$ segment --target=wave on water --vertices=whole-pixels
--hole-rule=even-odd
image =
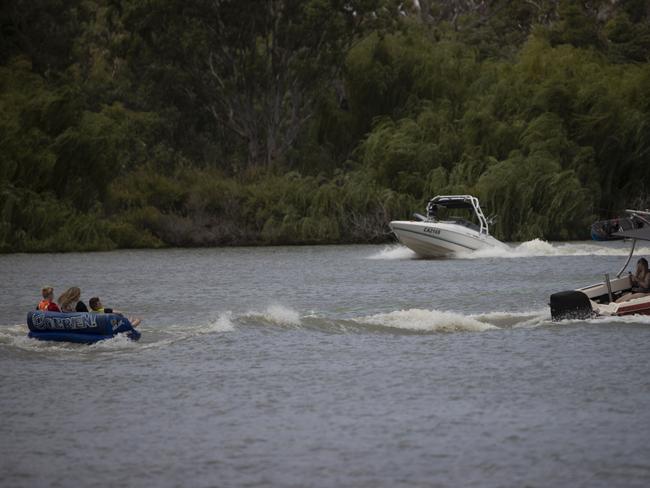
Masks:
[[[410,249],[405,246],[398,244],[393,245],[385,246],[382,250],[375,254],[369,257],[369,259],[378,260],[389,260],[410,259],[414,259],[418,258],[417,254]]]
[[[288,307],[281,305],[272,305],[261,311],[251,311],[244,314],[241,317],[245,323],[253,323],[261,325],[290,326],[296,327],[301,325],[301,318],[300,313]]]
[[[553,243],[540,239],[535,239],[515,245],[509,245],[509,249],[491,248],[457,254],[455,258],[464,259],[510,258],[520,258],[552,256],[624,256],[629,254],[629,246],[624,246],[605,244],[571,242],[573,243]],[[418,259],[418,255],[405,246],[397,244],[386,247],[377,253],[369,257],[369,259],[384,260]],[[636,254],[650,254],[650,246],[636,248]]]
[[[468,316],[482,322],[490,324],[500,329],[509,328],[534,328],[552,324],[549,310],[538,310],[540,311],[520,312],[491,312],[480,314],[473,314]]]
[[[128,348],[132,348],[136,347],[136,342],[132,341],[124,334],[119,334],[111,339],[103,340],[91,345],[67,342],[51,341],[43,341],[30,338],[27,336],[29,331],[26,325],[21,324],[10,326],[0,326],[0,347],[7,345],[20,350],[45,353],[71,352],[82,353],[92,353],[96,351],[111,351]]]
[[[477,332],[505,328],[533,328],[551,323],[549,310],[516,313],[506,312],[493,312],[482,314],[466,314],[449,311],[418,309],[412,309],[373,314],[357,318],[324,316],[312,312],[302,316],[295,310],[280,306],[273,306],[262,312],[250,312],[232,319],[236,326],[278,326],[330,333],[364,333],[381,331],[426,333],[447,332]]]
[[[625,316],[601,316],[590,319],[581,320],[579,319],[566,319],[559,323],[562,325],[577,325],[581,324],[600,325],[633,325],[646,326],[650,325],[650,315],[627,315]]]
[[[232,312],[228,311],[219,314],[217,318],[210,320],[204,324],[200,324],[194,327],[196,335],[207,334],[222,332],[230,332],[235,330],[235,326],[233,322],[233,316]]]
[[[491,324],[477,320],[476,318],[452,312],[446,312],[434,310],[411,309],[378,314],[362,318],[356,321],[362,324],[367,324],[381,326],[396,329],[402,329],[420,332],[443,332],[466,331],[479,332],[499,328]]]
[[[498,258],[519,258],[553,256],[625,256],[629,254],[629,248],[626,246],[614,246],[606,244],[578,243],[550,243],[547,241],[539,239],[532,239],[534,240],[524,242],[508,249],[492,248],[475,251],[460,255],[459,257],[465,259]],[[636,252],[642,254],[650,254],[650,247],[640,247]]]
[[[231,312],[220,313],[215,319],[202,324],[190,325],[175,325],[156,328],[143,328],[143,338],[135,343],[123,335],[90,345],[43,341],[28,338],[26,325],[0,326],[0,349],[6,347],[38,353],[90,354],[153,349],[167,346],[208,335],[223,336],[242,327],[273,327],[277,330],[287,329],[334,334],[348,333],[363,334],[382,332],[412,334],[425,334],[467,332],[482,332],[509,329],[533,329],[541,327],[559,327],[589,324],[595,326],[618,324],[623,325],[650,325],[650,316],[600,317],[588,320],[566,320],[559,323],[552,322],[548,310],[517,312],[498,311],[476,314],[465,314],[458,312],[421,309],[409,309],[374,314],[356,318],[324,316],[313,312],[305,315],[285,306],[273,305],[261,311],[238,314]]]
[[[560,322],[553,322],[548,309],[543,310],[520,312],[492,312],[466,315],[461,313],[447,311],[419,309],[410,309],[377,314],[353,320],[357,325],[374,328],[378,326],[390,330],[396,331],[400,330],[421,333],[456,332],[481,332],[504,329],[533,329],[543,327],[562,327],[587,324],[595,326],[612,325],[650,325],[650,316],[641,315],[615,316],[602,316],[586,320],[564,320]]]
[[[236,326],[276,326],[333,333],[355,332],[360,333],[381,330],[397,330],[417,332],[440,332],[471,331],[478,332],[505,327],[511,327],[521,323],[541,323],[549,315],[547,311],[518,314],[498,313],[467,315],[456,312],[435,310],[413,309],[374,314],[357,318],[339,318],[311,313],[302,315],[295,310],[284,306],[274,305],[261,312],[248,312],[232,319]]]
[[[301,323],[301,318],[298,312],[290,308],[280,305],[272,305],[261,311],[251,311],[244,313],[236,314],[231,311],[222,312],[215,318],[199,324],[180,324],[149,330],[139,342],[146,348],[172,344],[208,335],[224,335],[234,331],[238,328],[252,325],[271,326],[282,326],[299,327]],[[154,342],[148,342],[152,336]]]

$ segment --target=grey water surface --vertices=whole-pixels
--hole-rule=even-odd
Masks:
[[[504,252],[444,260],[418,260],[404,247],[360,246],[245,248],[0,256],[0,487],[82,486],[185,487],[401,487],[650,487],[650,318],[634,317],[551,323],[547,305],[550,293],[600,281],[604,272],[616,272],[625,260],[624,244],[569,243],[555,244],[533,241]],[[41,286],[53,285],[57,295],[69,286],[81,286],[84,300],[98,294],[105,304],[142,318],[142,339],[136,344],[121,336],[92,346],[41,342],[26,338],[25,314],[36,305]]]

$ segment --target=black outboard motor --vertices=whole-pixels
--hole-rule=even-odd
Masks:
[[[585,293],[578,291],[571,290],[552,294],[550,298],[550,304],[552,320],[557,321],[565,319],[575,319],[582,320],[592,318],[596,315],[591,306],[590,300]]]

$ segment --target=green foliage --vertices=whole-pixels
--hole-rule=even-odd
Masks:
[[[3,203],[0,230],[0,251],[37,251],[46,252],[54,249],[62,251],[105,250],[115,248],[115,243],[110,239],[102,231],[104,224],[96,213],[80,214],[68,205],[49,194],[36,194],[32,192],[6,188],[2,191]]]
[[[599,34],[598,24],[593,17],[597,12],[588,12],[585,6],[579,2],[575,2],[568,0],[561,0],[558,10],[559,16],[558,22],[551,29],[550,34],[550,38],[553,44],[570,44],[574,46],[583,48],[592,47],[600,47],[601,41]]]
[[[111,189],[113,206],[120,208],[124,221],[134,227],[145,230],[148,236],[173,245],[194,246],[221,244],[293,244],[351,242],[382,242],[388,234],[387,222],[411,208],[415,202],[412,198],[385,189],[361,173],[338,174],[332,179],[304,176],[294,172],[279,176],[266,175],[259,179],[243,183],[211,171],[182,171],[173,176],[164,176],[144,171],[138,172],[137,177],[115,181]],[[164,202],[158,200],[161,193],[175,196]]]
[[[650,22],[634,23],[626,12],[622,12],[605,24],[604,33],[610,43],[609,51],[611,56],[615,61],[622,62],[648,62],[650,55]]]
[[[501,215],[495,232],[505,239],[523,239],[541,236],[560,239],[584,237],[590,221],[599,208],[609,212],[625,206],[632,195],[644,194],[649,175],[647,157],[650,153],[647,137],[648,97],[643,88],[648,81],[649,65],[623,66],[609,64],[604,56],[568,45],[553,47],[544,39],[533,36],[524,47],[515,63],[505,61],[484,63],[475,80],[468,79],[464,103],[455,110],[433,109],[441,101],[422,104],[419,114],[397,120],[385,118],[378,122],[360,147],[358,159],[380,183],[401,192],[407,192],[419,199],[438,193],[466,192],[479,194],[488,200],[490,211]]]
[[[47,2],[7,2],[0,11],[0,251],[65,251],[138,247],[359,242],[381,242],[390,238],[387,222],[421,210],[429,197],[444,193],[475,193],[498,218],[495,235],[512,240],[586,238],[590,221],[645,202],[650,191],[650,13],[644,0],[573,2],[562,0],[471,2],[420,0],[420,10],[405,10],[407,3],[389,0],[348,3],[331,0],[248,2],[181,2],[174,0],[78,0]]]
[[[270,166],[282,161],[315,111],[315,101],[319,94],[339,73],[348,49],[362,34],[373,27],[384,29],[398,18],[398,2],[394,0],[368,0],[351,4],[337,0],[276,0],[264,2],[251,2],[246,6],[234,1],[212,2],[183,2],[164,0],[152,1],[126,0],[123,18],[126,26],[130,30],[138,61],[145,60],[133,74],[142,78],[156,91],[169,87],[171,93],[179,95],[169,105],[198,107],[213,116],[215,129],[227,130],[231,136],[247,146],[248,166]]]
[[[409,31],[381,37],[372,35],[348,54],[346,69],[350,104],[356,117],[355,126],[350,128],[360,135],[369,129],[373,120],[379,116],[389,116],[399,118],[419,111],[423,102],[432,102],[435,110],[441,105],[454,116],[459,115],[456,111],[468,94],[468,90],[479,69],[473,51],[459,43],[451,41],[431,43],[426,32],[418,27],[413,27]]]
[[[576,176],[572,170],[563,171],[555,158],[542,151],[527,156],[514,152],[510,158],[491,166],[480,178],[476,186],[476,192],[492,213],[498,216],[499,225],[497,235],[508,240],[523,241],[543,236],[549,239],[565,240],[581,238],[593,217],[590,213],[592,202],[588,191],[582,188]]]
[[[0,3],[0,65],[19,55],[25,55],[31,59],[37,72],[42,75],[56,76],[58,71],[67,68],[71,63],[71,53],[75,38],[81,34],[81,27],[82,17],[78,8],[82,2],[78,0],[73,1],[65,0],[17,0]]]

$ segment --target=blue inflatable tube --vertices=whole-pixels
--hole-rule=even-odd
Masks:
[[[29,337],[41,340],[60,341],[91,344],[102,340],[109,339],[120,333],[126,333],[131,340],[138,340],[141,335],[132,325],[128,319],[118,314],[110,314],[79,312],[66,313],[35,311],[30,311],[27,316],[27,322],[29,330]]]

